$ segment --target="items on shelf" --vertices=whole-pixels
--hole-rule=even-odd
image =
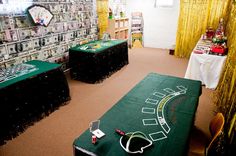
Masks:
[[[113,18],[124,18],[126,15],[126,5],[127,1],[126,3],[127,0],[108,0],[109,2],[109,13],[111,9],[112,13],[112,19]],[[110,20],[111,18],[110,19],[111,16],[109,16]]]
[[[112,19],[113,17],[113,13],[110,7],[109,10],[109,19]]]
[[[141,12],[133,12],[131,15],[131,47],[136,48],[134,47],[139,48],[143,47],[143,17]]]

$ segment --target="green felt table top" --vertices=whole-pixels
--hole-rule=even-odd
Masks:
[[[2,88],[18,82],[26,79],[29,78],[33,77],[37,75],[48,71],[51,70],[58,68],[62,65],[58,64],[52,63],[36,60],[31,60],[33,61],[29,61],[24,64],[27,64],[34,65],[36,69],[36,70],[33,71],[14,78],[0,83],[0,89]]]
[[[94,153],[100,156],[116,156],[129,155],[122,148],[119,143],[120,136],[115,131],[115,129],[119,129],[128,132],[140,131],[146,134],[149,139],[153,141],[153,146],[147,148],[144,152],[145,155],[159,155],[163,156],[172,155],[180,156],[185,155],[188,143],[189,134],[193,123],[196,109],[197,109],[199,97],[201,94],[201,82],[192,80],[156,74],[157,73],[150,73],[128,93],[109,110],[100,118],[100,128],[106,135],[98,141],[95,145],[91,143],[91,138],[92,134],[87,129],[81,136],[74,140],[74,146],[81,148]]]
[[[94,53],[98,53],[113,46],[120,44],[124,42],[128,42],[125,40],[111,40],[106,42],[100,41],[102,40],[98,40],[96,41],[92,41],[86,44],[81,45],[73,47],[74,48],[70,48],[70,52],[83,52]]]

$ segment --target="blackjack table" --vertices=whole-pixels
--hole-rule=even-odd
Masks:
[[[0,99],[1,103],[0,108],[0,144],[4,144],[8,140],[12,139],[24,131],[27,127],[31,125],[35,122],[47,116],[52,112],[57,109],[62,105],[66,104],[70,99],[69,87],[65,76],[60,64],[51,63],[37,60],[34,60],[5,69],[1,69],[0,74]]]
[[[89,83],[97,83],[101,82],[106,78],[110,76],[115,72],[121,69],[121,68],[129,63],[128,58],[128,45],[126,40],[112,40],[108,41],[96,40],[97,41],[92,41],[86,44],[80,45],[74,47],[69,49],[69,60],[70,74],[72,79],[78,80]]]
[[[165,156],[182,156],[187,154],[190,133],[194,123],[195,115],[198,106],[199,98],[201,94],[201,82],[187,79],[153,73],[150,73],[131,90],[125,95],[109,110],[100,118],[100,124],[99,129],[106,134],[105,136],[96,139],[96,143],[92,143],[91,138],[93,134],[88,129],[74,140],[73,144],[74,156],[85,155],[110,156],[120,156],[133,155],[128,152],[135,152],[136,155]],[[125,133],[140,132],[145,133],[146,138],[152,142],[152,145],[145,148],[137,142],[133,141],[127,146],[126,143],[122,146],[131,150],[127,152],[121,145],[123,137],[116,132],[117,129]],[[136,151],[132,151],[128,146],[134,146]]]

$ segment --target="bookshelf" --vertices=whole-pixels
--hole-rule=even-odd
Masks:
[[[108,19],[108,25],[107,32],[110,34],[112,39],[122,39],[127,40],[128,38],[129,23],[129,19],[127,18],[118,18],[114,19]]]
[[[131,15],[131,47],[139,47],[139,48],[143,47],[143,17],[141,12],[133,12]]]

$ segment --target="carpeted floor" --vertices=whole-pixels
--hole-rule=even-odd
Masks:
[[[175,76],[184,77],[185,71],[187,67],[188,60],[176,58],[172,55],[169,55],[167,50],[148,48],[144,48],[140,49],[133,49],[129,51],[129,64],[101,83],[97,84],[89,84],[78,81],[72,80],[67,75],[72,99],[68,105],[60,107],[61,108],[27,129],[24,133],[0,147],[0,156],[69,156],[73,155],[72,144],[75,138],[88,128],[90,122],[99,118],[119,100],[123,96],[150,72],[154,72],[162,74]],[[203,92],[201,96],[196,116],[195,125],[209,135],[208,128],[208,124],[214,113],[214,108],[211,97],[212,91],[203,87]]]

